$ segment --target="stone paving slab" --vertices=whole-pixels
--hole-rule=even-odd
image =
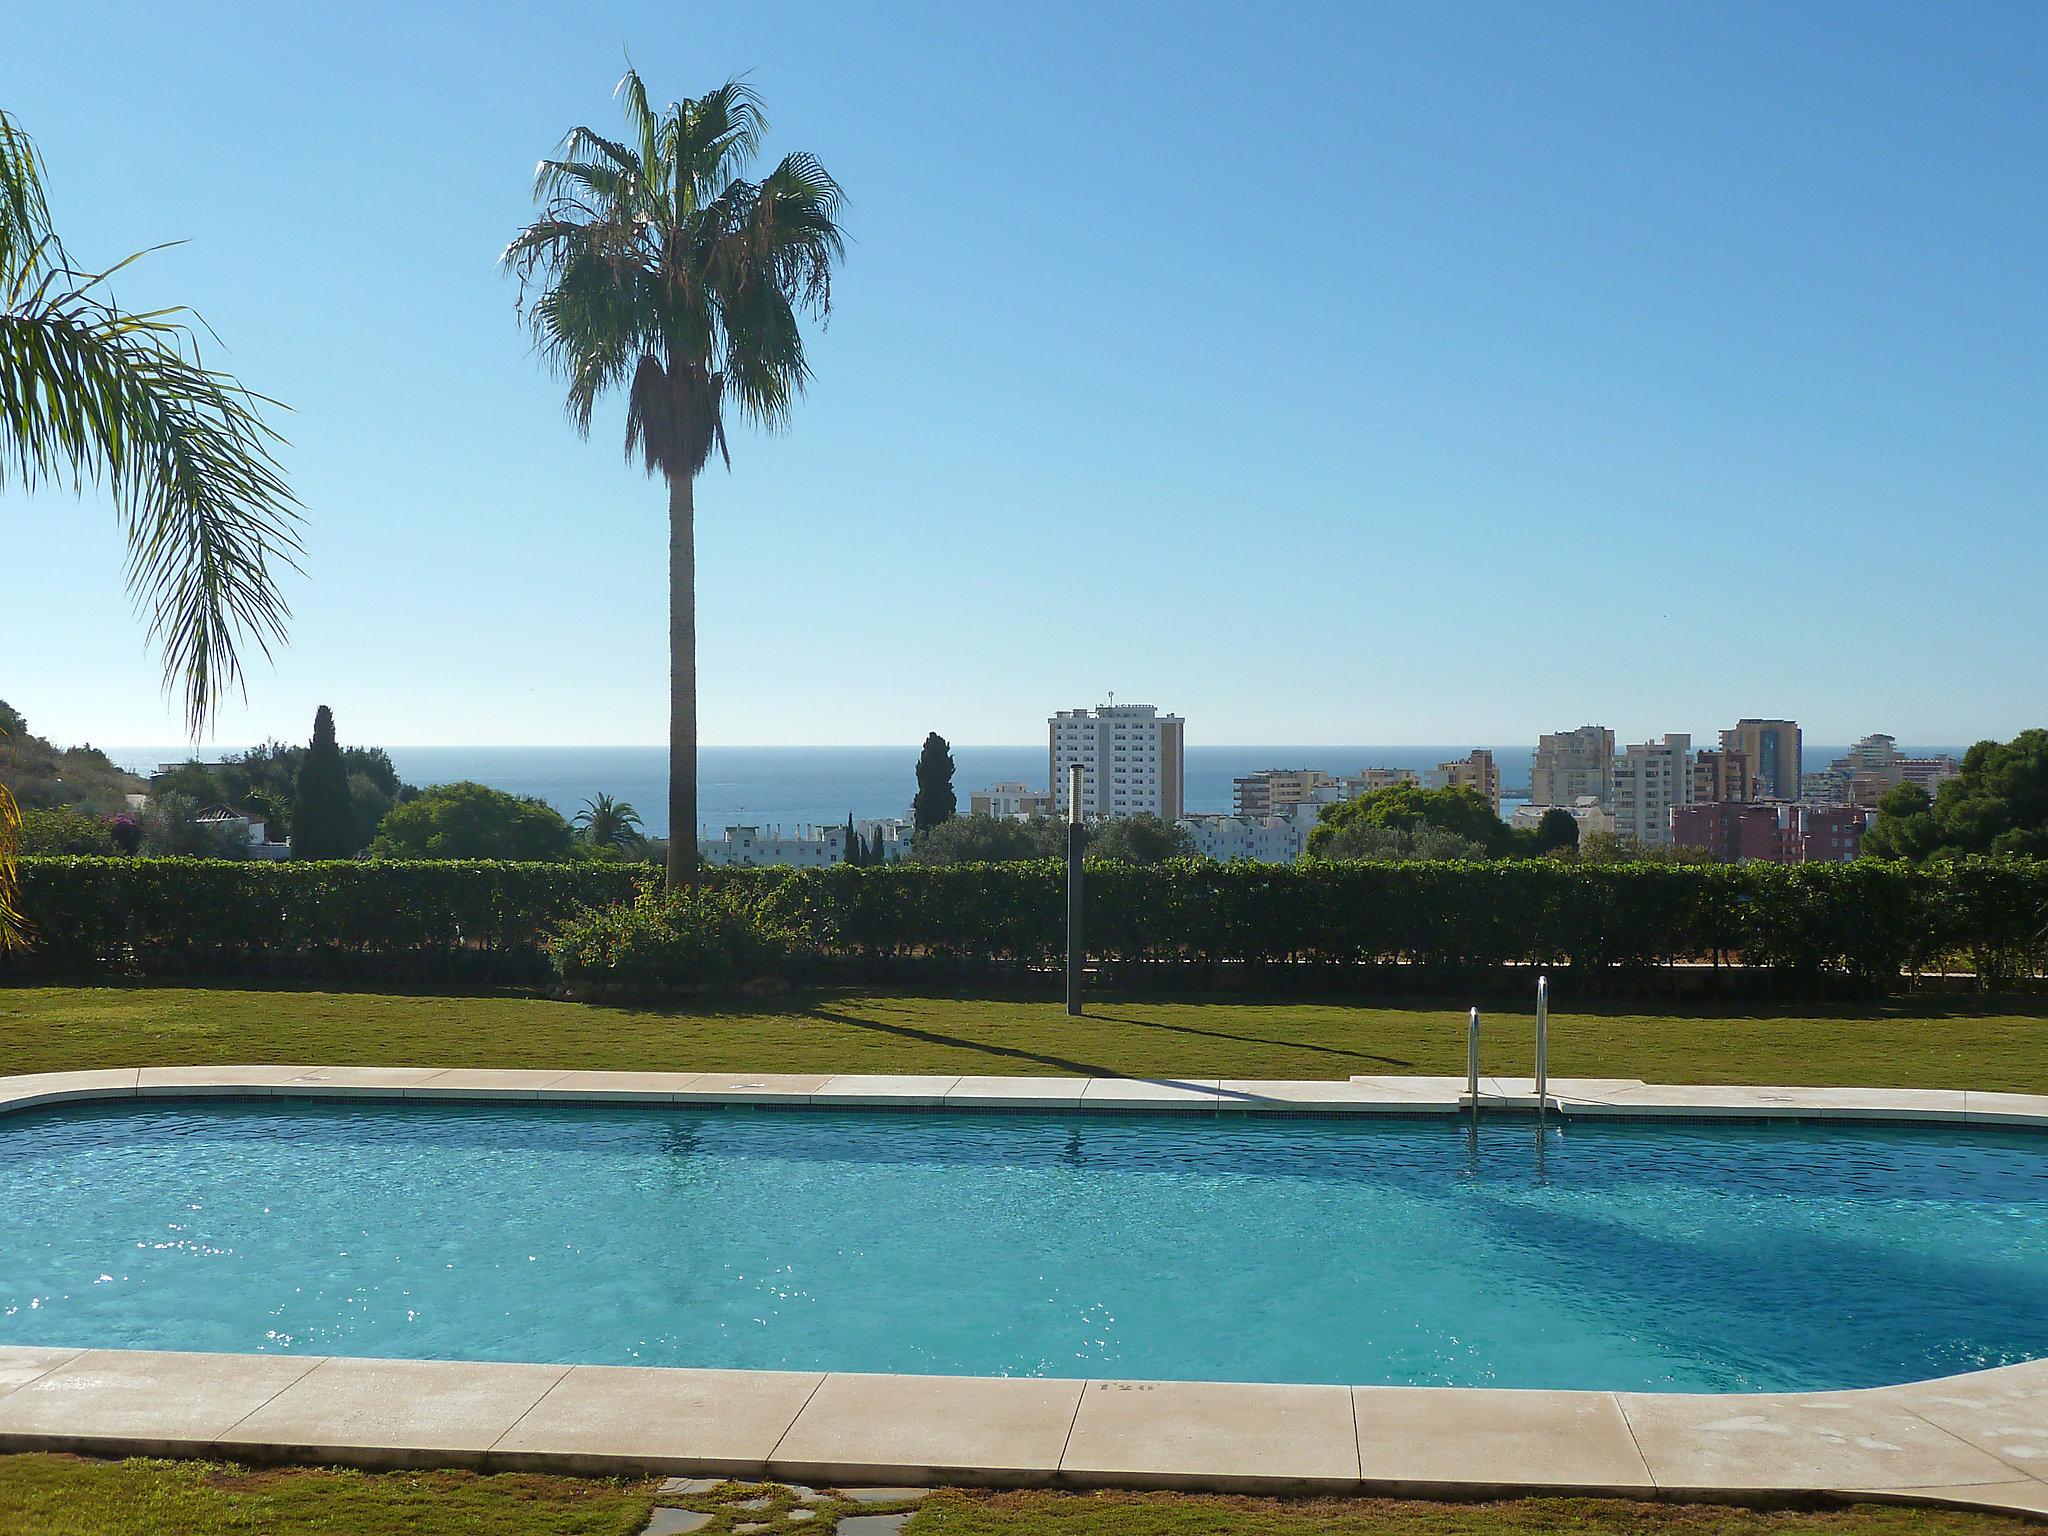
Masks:
[[[272,1093],[281,1096],[338,1096],[360,1095],[369,1097],[402,1096],[405,1089],[417,1086],[449,1069],[432,1067],[337,1066],[312,1068],[273,1087]]]
[[[493,1447],[493,1461],[507,1466],[530,1462],[601,1475],[654,1471],[687,1472],[714,1480],[762,1477],[772,1453],[824,1379],[822,1373],[579,1366],[570,1369]]]
[[[543,1100],[577,1100],[593,1102],[655,1103],[673,1103],[679,1093],[695,1084],[704,1074],[694,1072],[674,1073],[668,1072],[580,1069],[563,1073],[538,1091]]]
[[[687,1085],[676,1091],[677,1102],[759,1103],[806,1102],[830,1080],[832,1074],[774,1074],[702,1073],[694,1076]]]
[[[843,1374],[828,1375],[772,1454],[770,1476],[827,1485],[851,1483],[973,1481],[1008,1486],[1042,1486],[1053,1482],[1084,1385],[1078,1380]]]
[[[867,1107],[878,1104],[923,1107],[935,1107],[943,1104],[958,1077],[922,1075],[843,1074],[831,1078],[809,1097],[813,1106]]]
[[[1075,1077],[970,1076],[959,1077],[947,1094],[947,1104],[959,1108],[1077,1109],[1091,1079]]]
[[[1359,1484],[1358,1442],[1350,1389],[1338,1386],[1097,1380],[1087,1383],[1060,1465],[1061,1481],[1083,1486],[1128,1486],[1134,1469],[1142,1469],[1143,1486],[1253,1492],[1347,1492]]]
[[[1912,1413],[1881,1391],[1801,1394],[1616,1394],[1658,1489],[1668,1495],[1749,1495],[1809,1491],[1980,1485],[2013,1480],[2014,1468]]]
[[[215,1438],[217,1446],[237,1454],[283,1453],[290,1460],[346,1460],[355,1465],[402,1467],[444,1465],[481,1466],[489,1449],[569,1371],[566,1366],[343,1358],[326,1359]]]
[[[1565,1489],[1637,1498],[1653,1495],[1657,1486],[1613,1393],[1462,1388],[1354,1387],[1361,1478],[1369,1489],[1410,1496],[1496,1494]]]
[[[528,1100],[537,1098],[542,1090],[567,1075],[563,1070],[492,1069],[454,1068],[439,1072],[417,1084],[403,1089],[404,1096],[434,1099]]]
[[[2031,1095],[2014,1093],[1969,1091],[1966,1095],[1966,1117],[1969,1122],[1989,1125],[2036,1126],[2048,1123],[2048,1095]]]
[[[277,1087],[319,1069],[304,1065],[228,1065],[143,1067],[137,1077],[137,1094],[143,1097],[229,1095],[267,1096]]]
[[[134,1067],[0,1077],[0,1109],[15,1110],[71,1101],[120,1098],[135,1096],[140,1071]]]
[[[1413,1101],[1387,1092],[1369,1081],[1315,1079],[1307,1080],[1222,1080],[1218,1086],[1221,1110],[1239,1109],[1251,1112],[1413,1112]]]
[[[0,1397],[0,1449],[68,1450],[127,1455],[204,1455],[231,1427],[321,1364],[321,1357],[90,1350]]]
[[[1151,1080],[1098,1078],[1090,1080],[1082,1095],[1082,1108],[1089,1109],[1154,1108],[1164,1106],[1194,1107],[1209,1110],[1217,1108],[1220,1083],[1216,1080],[1191,1080],[1169,1079]]]
[[[2017,1474],[2048,1480],[2048,1359],[1962,1376],[1883,1389],[1883,1398],[2008,1464]]]
[[[0,1397],[16,1390],[78,1357],[84,1351],[76,1349],[0,1346]]]

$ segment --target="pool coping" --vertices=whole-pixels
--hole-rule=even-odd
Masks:
[[[1766,1503],[1821,1497],[1926,1503],[2048,1518],[2048,1360],[1881,1388],[1789,1394],[1705,1394],[801,1373],[0,1346],[0,1451],[48,1450],[390,1467],[448,1466],[575,1473],[762,1477],[830,1485],[939,1483],[1478,1498],[1541,1493]],[[1384,1077],[1297,1081],[538,1071],[413,1067],[224,1066],[123,1068],[0,1078],[0,1114],[56,1104],[155,1097],[285,1097],[1039,1112],[1455,1115],[1470,1109],[1462,1078]],[[1552,1079],[1545,1109],[1565,1119],[1852,1122],[2048,1129],[2048,1096],[1952,1090],[1654,1085],[1624,1079]],[[1534,1115],[1530,1079],[1482,1078],[1480,1111]]]

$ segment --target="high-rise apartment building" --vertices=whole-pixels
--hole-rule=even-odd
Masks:
[[[1057,816],[1067,815],[1069,766],[1078,763],[1083,767],[1082,812],[1088,818],[1119,817],[1148,813],[1177,822],[1184,814],[1184,721],[1176,715],[1161,715],[1154,705],[1107,705],[1091,710],[1084,708],[1056,712],[1049,720],[1049,767],[1052,807]]]
[[[1785,720],[1742,719],[1734,728],[1720,732],[1720,747],[1725,752],[1739,752],[1745,760],[1750,775],[1760,785],[1760,798],[1788,802],[1800,799],[1803,764],[1802,731],[1796,722]]]
[[[1691,802],[1690,734],[1666,734],[1661,741],[1631,745],[1614,762],[1612,807],[1617,835],[1647,846],[1666,846],[1672,841],[1671,811]]]
[[[1425,775],[1425,783],[1428,788],[1467,787],[1478,790],[1498,814],[1501,798],[1501,777],[1490,750],[1481,748],[1474,750],[1463,759],[1442,763]]]
[[[1344,779],[1345,798],[1355,798],[1369,792],[1399,784],[1420,784],[1422,776],[1415,770],[1406,768],[1370,767],[1348,776]]]
[[[1273,769],[1234,779],[1233,787],[1234,814],[1241,817],[1261,817],[1273,815],[1296,805],[1332,797],[1321,792],[1341,789],[1341,781],[1318,770],[1283,770]]]
[[[1604,807],[1610,798],[1615,744],[1614,731],[1604,726],[1588,725],[1569,731],[1541,735],[1533,762],[1529,803],[1544,806],[1573,807],[1582,797],[1592,797]]]
[[[1692,798],[1695,803],[1746,803],[1763,799],[1760,782],[1750,770],[1748,760],[1740,750],[1725,748],[1718,751],[1704,748],[1694,756],[1692,767]]]

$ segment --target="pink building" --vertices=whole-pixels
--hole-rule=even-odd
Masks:
[[[1671,811],[1672,839],[1678,847],[1705,849],[1717,862],[1730,863],[1757,860],[1780,863],[1850,862],[1860,854],[1861,839],[1871,813],[1859,806],[1722,802],[1676,807]]]

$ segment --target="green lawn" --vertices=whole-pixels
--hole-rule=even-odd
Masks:
[[[0,1074],[114,1065],[263,1062],[685,1070],[965,1073],[1339,1078],[1361,1073],[1463,1073],[1465,1021],[1455,1006],[1319,1001],[1098,1001],[1077,1021],[1056,1002],[833,994],[684,1012],[602,1007],[515,995],[455,995],[228,986],[109,985],[86,987],[0,987]],[[1631,1076],[1653,1081],[1960,1087],[2048,1092],[2048,1000],[1980,1004],[1968,999],[1901,998],[1858,1005],[1690,1007],[1663,1012],[1563,1007],[1552,1014],[1551,1071],[1556,1076]],[[1488,1072],[1529,1071],[1532,1033],[1527,1012],[1488,1009]]]
[[[653,1484],[517,1475],[483,1476],[455,1472],[371,1474],[328,1469],[259,1471],[208,1463],[141,1460],[102,1462],[55,1455],[0,1456],[0,1532],[56,1536],[502,1536],[629,1536],[642,1528],[654,1503]],[[907,1536],[1309,1536],[1330,1531],[1345,1536],[2016,1536],[2039,1527],[2000,1517],[1872,1505],[1844,1509],[1752,1511],[1713,1506],[1548,1498],[1465,1505],[1366,1500],[1280,1500],[1151,1494],[970,1493],[941,1491],[921,1506]],[[718,1514],[706,1536],[723,1536],[738,1524],[765,1524],[775,1536],[798,1532],[827,1536],[849,1504],[827,1503],[804,1525],[786,1519],[795,1501],[776,1488],[766,1510],[739,1508],[758,1491],[730,1487],[706,1499],[677,1501]]]

